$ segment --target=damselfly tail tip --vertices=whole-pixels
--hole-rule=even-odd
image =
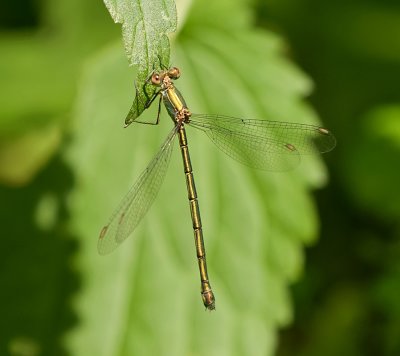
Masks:
[[[213,311],[211,310],[215,310],[215,298],[213,293],[212,290],[208,290],[204,292],[202,292],[202,297],[204,305],[206,308],[206,310]]]
[[[216,310],[215,305],[215,303],[211,305],[206,307],[206,310],[211,311],[212,311]]]
[[[212,311],[216,310],[215,305],[215,300],[212,304],[208,305],[204,304],[205,306],[205,310],[208,311]]]

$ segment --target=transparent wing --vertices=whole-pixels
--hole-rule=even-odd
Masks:
[[[193,114],[190,119],[189,125],[205,132],[212,141],[225,153],[239,162],[254,168],[273,171],[284,171],[292,168],[299,163],[301,154],[312,154],[328,152],[335,147],[336,141],[333,135],[326,129],[317,126],[304,124],[261,120],[243,119],[220,115]]]
[[[101,231],[98,243],[98,252],[102,255],[109,253],[117,247],[132,233],[149,209],[155,198],[159,190],[166,173],[170,160],[173,146],[172,144],[177,131],[176,126],[169,134],[159,151],[131,188],[111,217],[108,223]]]

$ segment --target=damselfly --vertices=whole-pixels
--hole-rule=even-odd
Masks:
[[[255,168],[276,171],[288,170],[298,163],[302,154],[310,154],[327,152],[333,149],[336,142],[334,137],[327,129],[312,125],[273,121],[244,119],[221,115],[191,114],[181,94],[175,87],[173,81],[180,77],[179,68],[174,67],[153,72],[147,83],[158,88],[146,104],[147,109],[156,97],[160,96],[159,108],[156,124],[159,120],[161,100],[162,100],[174,124],[172,129],[156,155],[140,176],[113,214],[108,223],[101,231],[98,243],[98,250],[100,254],[106,254],[112,251],[122,243],[134,230],[147,212],[156,197],[167,170],[170,160],[174,138],[178,136],[183,162],[194,233],[196,251],[200,274],[201,284],[201,294],[205,307],[210,310],[215,309],[215,298],[209,280],[207,269],[206,258],[199,207],[185,129],[186,125],[202,130],[225,153],[241,163]]]

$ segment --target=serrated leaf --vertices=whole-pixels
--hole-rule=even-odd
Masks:
[[[106,6],[115,22],[122,24],[122,30],[125,49],[130,64],[137,65],[138,73],[136,80],[136,96],[129,112],[125,120],[126,125],[131,124],[143,111],[148,103],[154,95],[155,91],[155,86],[147,85],[146,81],[150,73],[154,70],[169,66],[170,48],[170,44],[167,34],[176,31],[177,20],[176,9],[174,0],[154,0],[150,1],[142,0],[104,0]]]
[[[200,296],[197,266],[182,163],[176,148],[163,186],[153,206],[131,238],[109,257],[97,256],[97,238],[113,209],[155,153],[170,130],[170,120],[164,111],[159,126],[137,125],[123,131],[114,119],[124,115],[124,107],[129,100],[129,77],[117,49],[112,49],[94,59],[86,77],[77,109],[77,125],[69,154],[69,160],[76,174],[78,185],[71,198],[72,226],[81,237],[82,250],[77,262],[87,283],[77,299],[76,306],[84,322],[67,340],[69,348],[74,355],[188,355],[193,354],[222,355],[272,355],[275,347],[277,328],[290,322],[292,318],[288,286],[302,272],[302,245],[316,238],[317,217],[305,182],[324,182],[325,171],[316,157],[305,161],[300,169],[285,174],[257,172],[226,158],[207,138],[188,128],[189,142],[203,222],[211,283],[216,294],[217,312],[205,313]],[[182,77],[176,84],[194,113],[216,113],[253,118],[315,123],[317,119],[312,110],[300,100],[310,91],[310,81],[282,56],[283,42],[275,35],[252,30],[241,17],[246,11],[246,6],[236,2],[216,2],[215,6],[226,14],[236,14],[229,20],[242,25],[227,32],[223,24],[205,28],[200,21],[216,11],[213,4],[199,1],[175,42],[173,63],[182,69]],[[156,112],[155,106],[143,117],[151,119]]]
[[[138,0],[104,0],[106,6],[115,22],[122,24],[123,36],[126,53],[131,64],[137,65],[140,71],[143,69],[151,69],[153,64],[157,61],[160,56],[163,61],[162,55],[169,56],[169,42],[166,34],[175,31],[177,22],[175,2],[172,0],[154,0],[150,1]]]

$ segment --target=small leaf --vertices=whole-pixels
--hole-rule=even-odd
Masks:
[[[127,56],[130,64],[137,65],[138,69],[138,74],[136,80],[136,96],[125,121],[126,126],[132,123],[144,110],[147,104],[154,96],[156,89],[153,85],[147,85],[146,81],[151,72],[158,69],[169,66],[170,48],[169,40],[167,34],[175,31],[177,24],[177,17],[175,4],[174,0],[104,0],[106,6],[115,22],[122,24],[123,39]]]

